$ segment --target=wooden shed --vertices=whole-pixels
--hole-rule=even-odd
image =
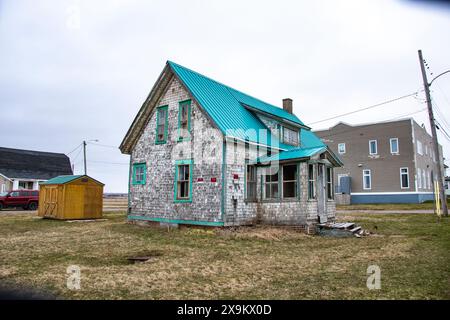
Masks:
[[[102,217],[103,205],[103,190],[104,184],[86,175],[62,175],[54,178],[40,184],[40,189],[38,215],[45,218],[64,219],[94,219]]]

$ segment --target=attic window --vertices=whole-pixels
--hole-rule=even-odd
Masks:
[[[289,128],[285,127],[283,127],[283,142],[287,144],[298,146],[299,142],[299,133],[297,130],[293,130]]]
[[[156,144],[161,144],[166,143],[167,139],[167,135],[168,131],[167,132],[168,114],[168,106],[162,106],[157,108],[157,116],[156,137]]]
[[[181,141],[189,139],[190,133],[191,102],[192,101],[188,100],[187,101],[183,101],[179,103],[179,113],[178,136],[178,140]]]

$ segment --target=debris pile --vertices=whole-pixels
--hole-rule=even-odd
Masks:
[[[358,226],[354,223],[346,222],[340,223],[322,223],[317,225],[318,229],[318,234],[323,236],[338,237],[356,237],[360,238],[360,237],[369,235],[370,233],[369,231],[365,230],[360,226]]]

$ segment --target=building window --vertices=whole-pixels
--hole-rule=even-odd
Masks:
[[[137,164],[133,164],[133,168],[132,183],[134,185],[144,185],[146,182],[146,164],[144,163],[135,163]]]
[[[190,139],[191,120],[191,102],[190,100],[186,100],[179,103],[179,108],[178,129],[178,141],[182,141]]]
[[[401,186],[402,189],[408,189],[409,187],[409,171],[407,167],[403,167],[405,168],[400,168],[400,172]]]
[[[308,164],[308,199],[314,199],[316,198],[315,187],[315,166],[312,164]]]
[[[331,167],[327,167],[326,170],[326,182],[327,198],[330,200],[334,199],[333,186],[333,170]]]
[[[390,141],[390,150],[391,154],[398,154],[399,152],[399,147],[398,138],[391,138]]]
[[[283,184],[282,186],[283,198],[293,198],[297,197],[297,165],[295,164],[293,165],[284,165],[282,168],[283,172]]]
[[[288,144],[298,146],[299,142],[299,134],[298,130],[293,130],[286,127],[283,127],[283,142]]]
[[[251,165],[247,165],[246,178],[246,198],[249,200],[256,200],[256,190],[257,184],[256,167]]]
[[[265,199],[275,199],[279,198],[279,190],[278,186],[279,174],[279,169],[274,167],[271,167],[266,173],[264,180],[264,193]]]
[[[192,202],[192,160],[181,160],[176,162],[175,179],[175,202]]]
[[[168,124],[168,106],[162,106],[157,108],[157,116],[156,137],[156,144],[161,144],[166,143],[167,139],[168,129],[167,130]]]
[[[376,155],[377,153],[377,140],[370,140],[369,143],[369,154],[372,155]]]
[[[339,143],[338,146],[338,153],[341,154],[345,154],[346,152],[346,144],[344,143]]]
[[[371,171],[372,170],[367,169],[363,170],[363,189],[366,190],[370,190],[371,188]]]
[[[417,152],[419,155],[423,155],[423,146],[421,142],[422,141],[417,140]]]
[[[6,191],[6,187],[4,183],[1,185],[1,193],[4,193]]]

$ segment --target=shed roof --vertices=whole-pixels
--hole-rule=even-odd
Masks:
[[[42,180],[47,180],[59,175],[69,175],[73,174],[69,159],[65,154],[37,151],[8,148],[0,147],[0,173],[9,178],[35,179]]]
[[[41,183],[43,185],[53,185],[58,184],[56,185],[65,184],[83,177],[86,177],[93,180],[98,183],[102,185],[104,185],[104,184],[86,175],[61,175]]]

